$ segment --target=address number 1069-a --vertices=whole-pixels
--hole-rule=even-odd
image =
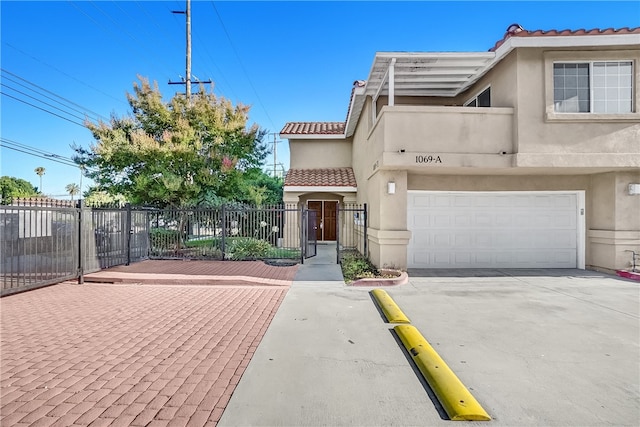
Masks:
[[[431,163],[435,164],[438,163],[442,163],[441,157],[439,156],[427,155],[417,155],[415,158],[416,163],[425,163],[427,164]]]

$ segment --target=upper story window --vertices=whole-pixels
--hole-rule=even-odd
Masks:
[[[577,62],[553,63],[553,91],[554,111],[560,113],[602,113],[607,114],[632,113],[632,104],[633,90],[632,86],[633,68],[631,61],[596,61],[592,62]]]
[[[491,107],[491,95],[490,86],[480,93],[465,103],[464,106],[475,107]]]

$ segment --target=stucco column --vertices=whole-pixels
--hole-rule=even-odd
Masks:
[[[617,270],[630,269],[632,257],[631,251],[640,252],[640,199],[640,195],[630,195],[628,189],[629,183],[640,183],[640,172],[621,172],[600,174],[592,176],[591,183],[591,205],[589,223],[587,234],[587,265],[591,268],[611,272]]]
[[[407,229],[407,171],[395,171],[380,170],[369,179],[369,200],[370,226],[368,230],[369,240],[369,259],[380,268],[396,268],[405,269],[407,265],[407,247],[410,237],[410,233]]]
[[[300,248],[300,237],[299,210],[300,212],[299,202],[300,198],[298,193],[285,193],[283,196],[283,201],[286,209],[285,216],[284,229],[282,234],[283,240],[283,246],[289,248]]]

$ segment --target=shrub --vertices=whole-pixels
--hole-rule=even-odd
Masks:
[[[271,249],[271,245],[268,241],[252,238],[239,238],[231,241],[227,247],[226,252],[230,259],[237,260],[257,259],[265,257]]]
[[[357,279],[376,277],[379,273],[375,266],[367,259],[358,254],[346,254],[341,261],[341,266],[345,282],[349,283]]]
[[[178,244],[179,240],[179,232],[176,230],[164,228],[155,228],[150,230],[150,241],[152,249],[163,249],[176,248]]]

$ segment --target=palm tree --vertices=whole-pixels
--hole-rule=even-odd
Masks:
[[[34,171],[39,177],[40,181],[40,185],[38,189],[41,194],[45,194],[43,193],[42,182],[42,177],[45,173],[45,168],[43,167],[38,167],[34,169]]]
[[[73,183],[66,185],[65,190],[69,193],[71,197],[71,201],[73,202],[74,198],[74,196],[80,193],[80,188],[77,184]]]

